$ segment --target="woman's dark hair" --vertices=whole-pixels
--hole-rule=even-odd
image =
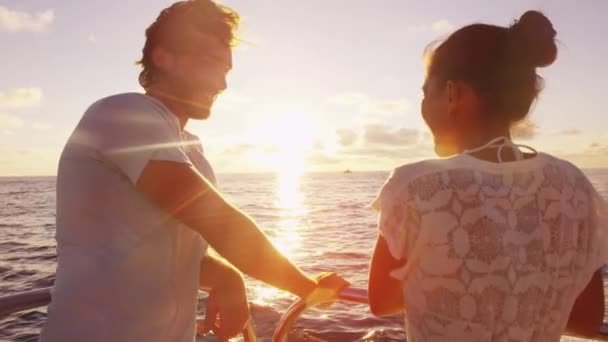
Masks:
[[[155,47],[161,46],[172,52],[186,52],[199,47],[195,38],[199,34],[215,38],[227,46],[232,46],[236,41],[234,33],[238,25],[240,18],[236,12],[227,7],[218,4],[211,0],[186,0],[177,2],[161,11],[156,20],[146,29],[146,41],[142,53],[142,58],[136,63],[143,67],[139,77],[139,82],[144,89],[155,82],[158,72],[152,60],[152,52]]]
[[[548,66],[554,62],[557,56],[557,48],[555,42],[556,32],[548,18],[538,11],[527,11],[509,27],[502,27],[484,24],[475,24],[464,27],[451,34],[447,39],[435,47],[429,47],[427,73],[428,77],[434,77],[443,82],[450,80],[461,80],[473,87],[482,100],[486,110],[502,117],[493,119],[504,119],[505,123],[512,124],[525,118],[543,86],[543,79],[536,74],[536,68]]]

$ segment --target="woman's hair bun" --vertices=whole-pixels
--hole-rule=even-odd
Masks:
[[[528,64],[532,67],[542,67],[547,66],[553,63],[557,56],[557,47],[555,43],[555,39],[556,33],[550,20],[543,14],[537,11],[526,11],[509,29],[509,34],[511,43],[510,46],[515,57],[519,57],[522,63]]]

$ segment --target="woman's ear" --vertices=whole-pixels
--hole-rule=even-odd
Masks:
[[[447,80],[449,81],[446,81],[446,91],[448,103],[451,103],[455,101],[459,101],[462,94],[461,83],[456,81],[451,80]]]
[[[448,119],[453,121],[457,121],[458,112],[460,107],[461,93],[458,82],[451,80],[447,80],[445,87],[445,99],[447,106],[447,115]]]
[[[446,93],[448,109],[448,115],[450,120],[461,127],[461,131],[463,132],[473,125],[477,125],[485,120],[483,116],[483,103],[478,94],[472,86],[466,82],[462,81],[446,81]]]

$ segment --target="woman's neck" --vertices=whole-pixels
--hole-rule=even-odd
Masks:
[[[481,124],[471,127],[468,131],[461,135],[460,141],[457,145],[458,151],[460,154],[466,150],[470,150],[478,148],[497,138],[504,137],[509,139],[511,138],[510,125],[497,123],[483,122]]]
[[[470,155],[482,160],[494,162],[498,162],[501,160],[510,161],[515,159],[514,151],[507,149],[502,150],[501,157],[498,157],[498,147],[488,145],[491,141],[501,138],[511,139],[510,130],[500,129],[480,129],[472,132],[466,136],[466,140],[462,140],[458,149],[460,154],[468,151]],[[483,147],[488,144],[487,148]]]

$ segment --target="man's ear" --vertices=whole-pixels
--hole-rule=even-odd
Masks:
[[[154,48],[151,55],[153,64],[157,67],[162,70],[170,69],[173,65],[174,61],[174,56],[170,52],[163,48],[158,46]]]

